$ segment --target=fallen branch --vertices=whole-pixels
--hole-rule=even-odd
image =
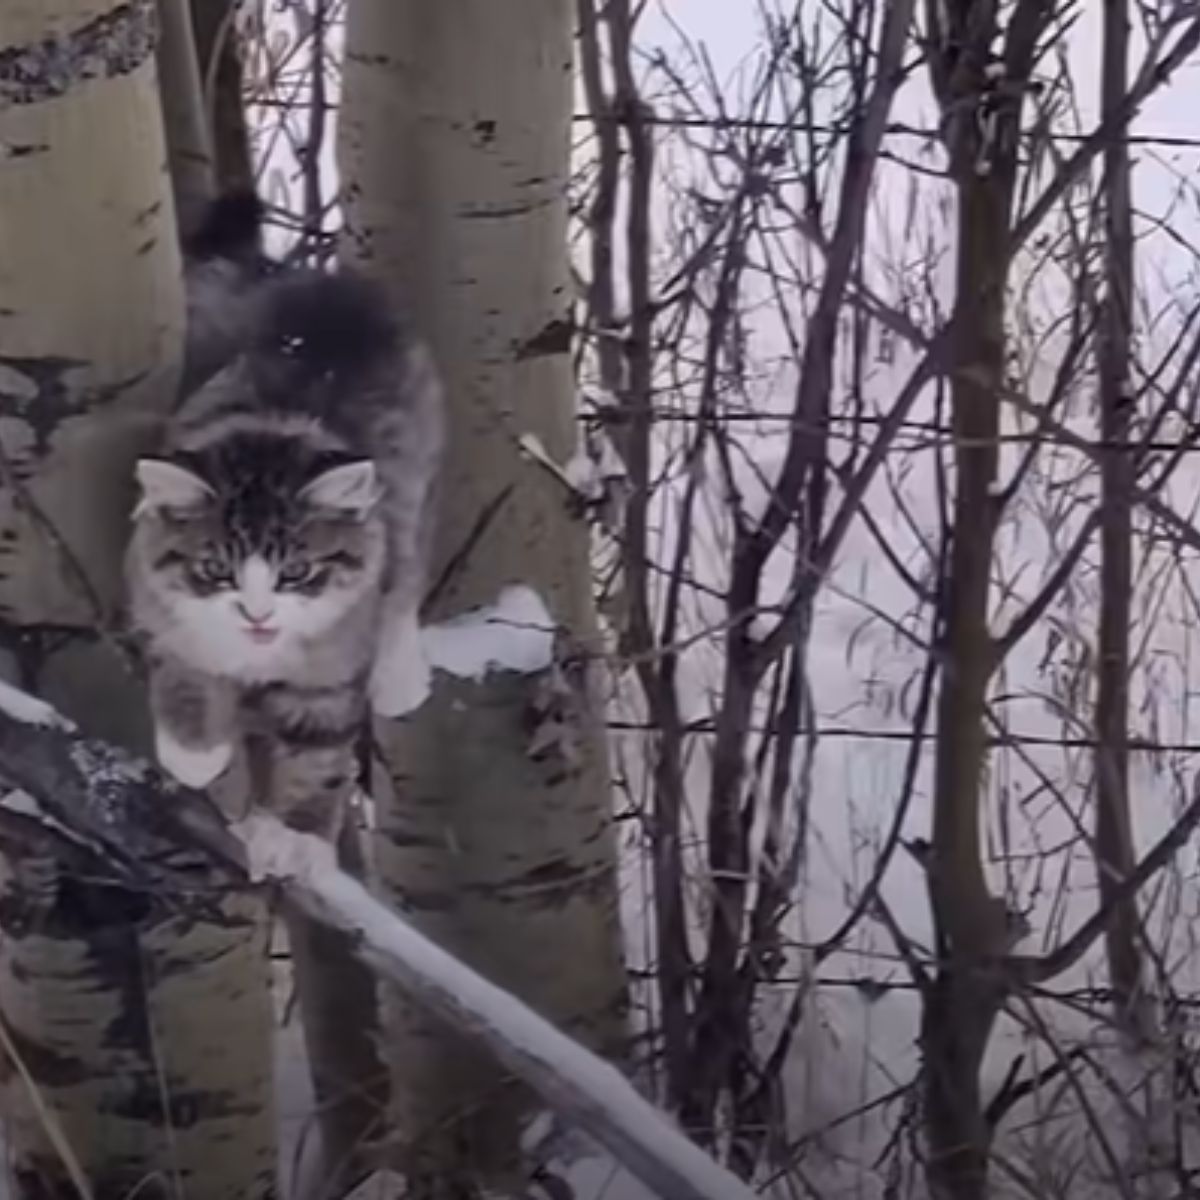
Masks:
[[[691,1142],[615,1069],[419,933],[337,866],[326,843],[288,829],[269,815],[255,815],[241,827],[244,838],[235,835],[207,796],[178,786],[141,760],[108,744],[85,737],[39,700],[0,684],[0,775],[13,790],[0,802],[0,841],[7,846],[23,841],[41,853],[51,847],[69,867],[87,871],[90,877],[148,893],[169,904],[199,904],[213,888],[265,877],[277,878],[291,902],[315,919],[349,934],[359,957],[380,976],[394,982],[458,1030],[488,1046],[497,1059],[537,1091],[560,1116],[588,1133],[646,1186],[669,1200],[749,1200],[755,1194]]]

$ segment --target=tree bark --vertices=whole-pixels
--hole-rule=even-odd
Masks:
[[[1133,247],[1129,149],[1123,135],[1111,136],[1104,152],[1105,287],[1099,331],[1099,368],[1101,435],[1105,447],[1101,461],[1101,578],[1096,715],[1096,858],[1101,903],[1108,904],[1135,864],[1129,797],[1128,721],[1132,587],[1132,489],[1135,465],[1129,440],[1130,422],[1135,402],[1130,379]],[[1129,1030],[1139,1027],[1142,972],[1137,901],[1131,897],[1115,904],[1105,937],[1109,974],[1118,1020]],[[1127,0],[1105,0],[1101,94],[1103,120],[1118,120],[1126,104],[1129,30]]]
[[[995,488],[1006,348],[1006,295],[1011,252],[1011,227],[1021,113],[1037,43],[1052,7],[1041,0],[1019,0],[1004,32],[1001,79],[991,76],[992,48],[999,31],[995,9],[963,0],[951,5],[927,7],[935,49],[930,68],[943,112],[951,172],[958,198],[955,304],[952,314],[953,374],[950,382],[955,473],[948,571],[939,596],[943,663],[938,704],[929,889],[937,942],[937,966],[925,989],[921,1033],[924,1062],[929,1187],[934,1200],[985,1200],[991,1131],[982,1105],[979,1071],[1004,995],[999,963],[1007,950],[1008,921],[1004,901],[990,893],[982,859],[980,820],[986,747],[984,723],[987,691],[996,656],[988,619],[991,564],[1000,506]]]
[[[658,1110],[641,1097],[621,1074],[427,939],[335,865],[326,843],[283,826],[265,813],[233,830],[206,796],[182,788],[131,755],[62,725],[61,717],[35,697],[7,687],[0,690],[0,765],[19,791],[0,794],[0,845],[49,848],[91,878],[109,880],[152,903],[198,912],[211,900],[212,888],[251,876],[280,882],[287,902],[327,929],[341,932],[367,968],[402,988],[452,1026],[491,1048],[498,1058],[539,1092],[557,1115],[588,1133],[655,1195],[677,1200],[749,1200],[752,1192],[700,1151]]]
[[[387,1135],[388,1073],[380,1053],[377,984],[374,976],[355,955],[353,944],[341,930],[316,922],[305,912],[288,903],[283,908],[294,983],[299,1004],[321,1140],[321,1153],[316,1173],[325,1194],[342,1195],[370,1172],[375,1162],[374,1146]],[[366,877],[359,829],[351,818],[344,823],[338,849],[341,868],[357,879]]]
[[[132,465],[176,387],[182,350],[183,298],[156,78],[154,1],[12,0],[0,7],[0,230],[0,537],[5,559],[0,578],[0,671],[40,690],[90,731],[123,743],[142,744],[146,731],[144,697],[115,631],[126,520],[133,501]],[[259,1198],[273,1195],[274,1159],[270,1014],[261,910],[234,896],[222,904],[221,920],[188,920],[149,908],[127,891],[86,881],[51,854],[13,854],[0,864],[0,1008],[16,1052],[98,1197],[175,1193],[182,1186],[190,1197]],[[3,1084],[3,1103],[20,1195],[78,1195],[33,1109],[20,1071],[10,1070]]]
[[[210,137],[217,191],[221,193],[253,189],[256,179],[246,112],[243,97],[244,72],[240,41],[235,22],[235,0],[191,0],[192,25],[201,85]]]
[[[558,629],[556,663],[530,674],[496,670],[475,681],[436,675],[431,696],[414,716],[377,731],[390,769],[393,795],[381,798],[377,856],[384,883],[421,930],[590,1044],[611,1049],[624,1034],[625,985],[620,955],[614,840],[600,714],[587,692],[587,656],[594,651],[587,533],[568,512],[555,479],[521,459],[516,439],[531,432],[556,461],[566,461],[577,446],[571,368],[572,305],[567,267],[566,206],[572,66],[571,8],[560,0],[527,0],[514,8],[480,0],[357,0],[350,8],[339,150],[349,225],[344,258],[388,283],[432,345],[447,386],[451,439],[435,558],[440,567],[457,560],[432,608],[443,617],[494,601],[503,585],[521,582],[538,592]],[[412,1152],[406,1165],[417,1194],[458,1194],[481,1179],[496,1187],[517,1170],[517,1129],[528,1107],[493,1063],[451,1039],[399,995],[392,995],[388,1015],[395,1119]]]
[[[190,229],[214,194],[215,182],[211,141],[205,108],[203,87],[196,51],[189,0],[158,0],[160,33],[157,50],[158,71],[168,158],[177,218],[183,230]]]

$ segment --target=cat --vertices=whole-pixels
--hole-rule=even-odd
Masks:
[[[146,648],[157,760],[184,785],[203,789],[225,772],[239,739],[255,738],[271,746],[271,808],[289,811],[289,824],[330,834],[326,796],[346,791],[356,739],[370,708],[386,718],[408,711],[425,696],[429,669],[420,652],[418,613],[424,590],[434,491],[444,440],[441,385],[429,349],[402,324],[377,286],[360,275],[264,265],[253,255],[223,255],[217,247],[193,272],[189,319],[206,340],[202,356],[188,356],[198,387],[184,398],[170,419],[159,455],[138,460],[135,474],[140,490],[124,567],[132,628]],[[225,236],[245,243],[245,212]]]
[[[261,241],[264,212],[262,202],[253,191],[236,190],[217,197],[202,210],[193,226],[182,237],[187,323],[187,334],[180,394],[189,396],[237,352],[247,322],[258,299],[262,283],[283,270],[282,263],[262,252]]]

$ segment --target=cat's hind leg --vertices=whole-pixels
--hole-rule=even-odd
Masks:
[[[313,834],[336,844],[358,776],[358,747],[366,716],[363,677],[322,685],[276,683],[249,688],[241,699],[246,726],[254,730],[250,755],[262,755],[261,763],[251,763],[256,780],[254,802],[299,832]]]

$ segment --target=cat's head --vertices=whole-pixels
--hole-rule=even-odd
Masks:
[[[372,461],[297,460],[287,446],[258,445],[251,443],[184,459],[140,459],[136,473],[141,495],[135,511],[137,588],[153,596],[159,635],[168,638],[176,652],[197,667],[230,674],[256,674],[264,664],[282,661],[329,634],[347,614],[375,601],[384,569],[386,539],[377,507],[381,492]]]

